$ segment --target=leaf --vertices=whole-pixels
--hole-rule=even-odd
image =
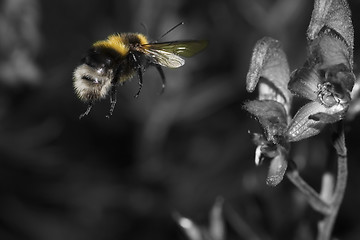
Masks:
[[[351,19],[351,13],[348,4],[346,0],[315,0],[314,7],[312,14],[311,20],[307,32],[307,36],[309,40],[313,40],[317,38],[320,32],[323,27],[327,27],[337,32],[345,41],[349,48],[351,52],[351,60],[352,58],[352,51],[354,44],[354,31]]]
[[[260,99],[275,100],[279,97],[276,95],[281,95],[283,99],[283,103],[286,105],[290,105],[291,99],[291,93],[288,91],[287,86],[289,79],[290,74],[287,59],[285,54],[278,40],[276,40],[269,37],[264,37],[257,42],[254,48],[252,56],[249,70],[247,76],[246,83],[246,87],[248,92],[253,92],[261,78],[267,79],[270,84],[267,85],[274,90],[272,90],[273,94],[266,94],[266,98],[261,97]],[[261,96],[262,94],[260,91],[259,93]]]
[[[287,115],[283,105],[278,102],[270,100],[255,100],[244,103],[244,107],[245,109],[256,117],[265,131],[267,140],[277,144],[279,137],[283,136],[285,130],[287,126]]]

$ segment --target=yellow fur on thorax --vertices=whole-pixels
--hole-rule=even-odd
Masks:
[[[121,34],[115,34],[111,35],[105,40],[98,41],[93,44],[94,47],[104,47],[113,49],[123,56],[127,55],[129,51],[129,47],[130,47],[127,36],[131,34],[135,35],[137,36],[139,40],[141,45],[149,43],[147,39],[144,35],[136,33],[123,33]]]
[[[148,41],[146,37],[142,34],[139,33],[135,35],[139,36],[138,37],[140,41],[140,43],[141,45],[148,44]]]
[[[126,55],[127,54],[129,50],[129,46],[125,44],[122,37],[118,34],[113,34],[115,35],[111,35],[105,40],[98,41],[93,44],[94,47],[102,47],[109,48],[113,49],[122,55]]]

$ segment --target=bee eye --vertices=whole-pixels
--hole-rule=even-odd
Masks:
[[[89,76],[85,75],[81,77],[83,78],[81,79],[88,81],[93,82],[93,79]]]
[[[98,78],[93,78],[87,75],[82,76],[82,79],[88,81],[92,83],[98,84],[101,83],[101,80],[97,79]]]

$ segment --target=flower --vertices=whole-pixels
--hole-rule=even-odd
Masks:
[[[351,19],[351,13],[348,4],[346,0],[338,0],[326,1],[316,0],[314,6],[310,23],[307,32],[309,54],[304,66],[293,73],[288,86],[291,92],[311,101],[299,109],[290,124],[286,134],[289,142],[297,141],[317,135],[323,129],[326,124],[334,123],[343,119],[349,107],[351,99],[351,92],[354,85],[355,77],[353,73],[353,59],[354,31]]]
[[[255,116],[264,130],[263,134],[256,133],[252,134],[253,141],[257,146],[255,153],[255,161],[256,165],[260,165],[264,159],[270,159],[270,164],[266,182],[269,186],[275,186],[281,182],[286,171],[287,167],[287,160],[289,149],[289,145],[286,138],[286,132],[290,118],[289,114],[290,110],[292,96],[287,87],[290,76],[288,64],[285,53],[283,51],[280,44],[277,40],[266,37],[257,42],[254,48],[249,71],[247,77],[246,87],[249,92],[253,92],[258,85],[259,95],[258,100],[249,101],[244,104],[244,108],[250,113]]]
[[[253,92],[257,86],[259,93],[258,100],[246,102],[243,108],[256,117],[264,131],[262,134],[256,133],[252,135],[253,141],[257,146],[255,153],[255,164],[260,165],[265,158],[271,161],[267,179],[268,185],[275,186],[281,182],[287,167],[287,161],[291,142],[299,141],[317,135],[323,129],[325,125],[337,122],[343,119],[349,108],[351,100],[351,92],[354,86],[355,78],[353,71],[353,58],[354,34],[349,7],[346,0],[336,0],[328,1],[316,0],[310,23],[307,31],[308,45],[308,57],[303,66],[293,72],[290,77],[287,59],[278,41],[268,37],[263,38],[257,42],[253,51],[250,67],[247,77],[246,84],[247,91]],[[293,94],[307,99],[309,102],[299,109],[292,119],[289,113]]]
[[[309,51],[309,56],[303,67],[297,70],[291,75],[291,79],[288,86],[292,93],[311,101],[299,109],[290,124],[286,134],[290,142],[298,141],[318,134],[326,124],[334,123],[343,119],[349,107],[351,99],[351,91],[354,85],[355,77],[352,70],[352,50],[338,33],[332,29],[324,27],[319,33],[316,39],[310,42]]]

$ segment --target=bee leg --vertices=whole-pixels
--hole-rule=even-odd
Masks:
[[[93,102],[90,102],[87,107],[87,109],[84,113],[79,116],[79,119],[81,119],[85,116],[88,115],[92,108],[93,104]]]
[[[139,87],[138,91],[134,97],[137,98],[138,98],[142,88],[143,84],[143,76],[142,69],[139,67],[137,70],[139,78],[139,83],[138,81]]]
[[[114,84],[112,84],[110,94],[110,105],[111,103],[109,113],[109,114],[105,116],[108,118],[110,118],[112,116],[117,100],[116,89],[116,85]]]
[[[139,83],[139,87],[138,91],[134,97],[137,98],[138,98],[142,88],[143,84],[143,77],[142,68],[140,62],[136,56],[134,55],[136,54],[132,54],[132,56],[136,66],[135,68],[136,68],[138,74],[139,80],[138,85]]]
[[[162,85],[162,89],[160,93],[161,94],[163,94],[165,89],[166,84],[166,80],[163,70],[160,65],[155,65],[155,66],[159,73],[161,77]]]

